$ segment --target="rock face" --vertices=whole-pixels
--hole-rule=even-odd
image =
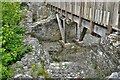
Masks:
[[[52,16],[50,16],[46,19],[44,19],[39,22],[34,23],[34,27],[32,29],[32,35],[38,38],[39,40],[52,41],[60,40],[61,36],[59,30],[58,23],[57,25],[56,18],[55,17],[51,15]]]

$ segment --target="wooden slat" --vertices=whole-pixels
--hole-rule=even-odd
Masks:
[[[104,8],[105,6],[103,1],[102,3],[102,7],[101,12],[102,10],[101,15],[101,25],[104,25],[104,20],[103,22],[104,16]]]
[[[108,8],[108,10],[110,13],[108,20],[108,26],[107,24],[108,32],[105,34],[108,35],[112,32],[112,24],[111,26],[112,21],[113,11],[114,7],[114,3],[112,2],[110,3],[108,4],[110,4]]]
[[[74,7],[75,11],[75,14],[77,14],[77,2],[75,2],[75,9]]]
[[[112,19],[112,24],[113,28],[116,28],[116,30],[118,26],[118,22],[119,14],[115,14],[118,13],[119,8],[118,10],[119,7],[119,3],[117,2],[113,3],[115,4],[114,7],[114,9]]]
[[[104,26],[108,25],[109,23],[112,23],[110,25],[112,25],[113,27],[117,27],[119,21],[118,20],[119,17],[118,17],[119,15],[117,14],[118,13],[118,6],[119,6],[119,3],[117,2],[114,3],[114,5],[111,4],[111,2],[96,2],[96,4],[95,4],[96,6],[94,7],[94,10],[92,10],[92,7],[91,7],[92,5],[90,5],[90,2],[82,2],[82,9],[81,10],[82,13],[81,13],[81,17],[85,18],[85,19],[91,20],[90,18],[91,18],[91,14],[93,14],[93,12],[94,12],[94,15],[92,17],[94,17],[92,19],[92,21],[101,25],[104,25]],[[64,5],[65,4],[65,0],[62,0],[62,2],[60,2],[61,0],[58,0],[58,2],[47,2],[48,4],[52,4],[54,6],[58,7],[58,8],[54,8],[54,10],[56,10],[57,12],[59,11],[59,12],[62,14],[62,9],[68,11],[64,13],[66,15],[65,13],[70,12],[71,13],[71,19],[72,19],[72,14],[78,15],[77,16],[79,16],[79,9],[80,9],[80,6],[78,2],[73,2],[73,5],[72,6],[70,2],[67,2],[66,5]],[[53,7],[51,6],[51,9],[53,10]],[[61,9],[61,13],[60,10],[58,8],[60,8]],[[111,6],[113,9],[111,10]],[[113,14],[113,16],[110,15]],[[111,19],[111,22],[110,22],[110,19]],[[72,8],[74,9],[72,10]],[[92,12],[92,11],[94,11]],[[71,1],[72,1],[72,0]],[[64,2],[63,2],[64,1]],[[112,12],[112,13],[111,12]],[[95,15],[95,16],[94,15]]]
[[[73,3],[71,1],[71,22],[73,22],[73,11],[74,7],[73,9]]]
[[[104,11],[103,20],[104,26],[106,26],[106,22],[107,14],[106,15],[107,11],[106,13],[106,7],[107,3],[105,1],[104,4]]]
[[[95,16],[96,10],[96,2],[94,2],[94,6],[93,13],[93,17],[92,21],[95,22],[95,18],[96,14]]]
[[[94,12],[95,2],[91,2],[91,8],[92,8],[91,12],[90,16],[91,14],[90,21],[90,33],[94,32],[93,31],[93,22]]]
[[[98,7],[97,8],[98,12],[97,19],[97,23],[100,24],[100,3],[98,3]]]
[[[82,16],[84,19],[84,2],[82,2]]]
[[[82,27],[81,25],[82,19],[81,21],[82,11],[82,2],[80,2],[80,6],[79,10],[80,8],[79,13],[79,18],[78,27],[80,27],[80,32]]]
[[[99,22],[102,26],[103,23],[102,23],[103,11],[103,2],[100,2],[100,11]]]
[[[90,20],[90,3],[88,3],[88,20]]]
[[[95,21],[97,24],[98,20],[97,22],[98,12],[98,8],[97,10],[98,6],[98,2],[96,2],[95,5],[96,5],[95,8]]]
[[[120,2],[119,0],[119,5],[118,12],[119,16],[118,23],[118,29],[120,29]]]

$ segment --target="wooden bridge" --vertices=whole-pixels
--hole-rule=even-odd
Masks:
[[[56,0],[56,2],[54,2],[51,0],[46,0],[45,2],[48,7],[52,9],[51,10],[56,12],[56,15],[58,23],[62,37],[65,43],[66,41],[66,28],[65,24],[68,23],[72,25],[73,22],[77,23],[77,26],[75,26],[77,30],[76,31],[77,40],[82,41],[87,30],[87,28],[92,35],[97,35],[95,36],[100,37],[108,35],[115,31],[119,31],[120,33],[120,2],[86,2],[72,2],[72,0],[69,1],[71,2],[68,2],[64,0]]]

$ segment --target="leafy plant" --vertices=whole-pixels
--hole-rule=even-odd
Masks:
[[[0,27],[0,39],[3,39],[0,41],[1,49],[0,47],[0,52],[2,63],[0,63],[0,69],[3,71],[0,71],[0,78],[4,79],[9,78],[11,77],[9,68],[8,66],[12,64],[18,60],[23,56],[23,54],[27,53],[31,50],[29,45],[23,45],[24,36],[23,36],[25,31],[27,30],[23,27],[19,25],[19,23],[21,20],[23,16],[23,15],[20,9],[20,2],[1,2],[2,6],[2,20],[0,22],[2,22],[2,27]]]

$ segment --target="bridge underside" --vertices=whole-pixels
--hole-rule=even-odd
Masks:
[[[92,20],[92,25],[91,25],[91,21],[87,19],[81,17],[80,19],[80,17],[74,14],[71,14],[71,13],[64,10],[60,10],[62,9],[56,7],[49,4],[47,4],[51,9],[52,11],[56,12],[57,15],[56,15],[60,20],[59,20],[57,19],[58,20],[59,28],[62,26],[60,21],[61,20],[63,20],[62,22],[65,23],[69,23],[69,25],[72,21],[73,22],[77,23],[77,26],[73,26],[73,27],[77,27],[77,29],[78,29],[76,33],[78,34],[76,34],[77,38],[75,38],[79,41],[82,41],[86,33],[86,31],[91,29],[90,24],[92,27],[93,29],[92,30],[91,35],[98,37],[102,37],[106,36],[106,33],[110,33],[118,31],[116,30],[111,28],[111,29],[112,30],[108,29],[109,28],[103,25],[100,25],[100,24],[93,21]],[[63,37],[64,42],[66,42],[65,33],[65,25],[63,25],[63,27],[64,29],[61,28],[61,34]],[[81,22],[80,20],[81,19]]]

